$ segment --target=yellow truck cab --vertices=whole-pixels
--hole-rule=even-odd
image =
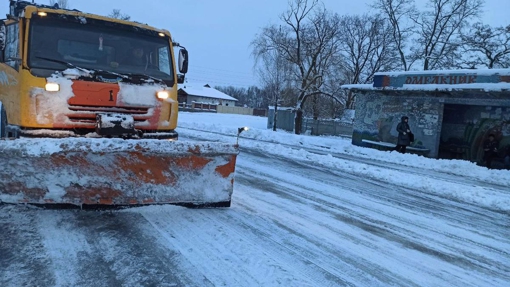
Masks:
[[[0,21],[0,137],[65,137],[86,136],[136,138],[156,138],[177,139],[176,127],[178,106],[177,99],[177,82],[184,82],[184,75],[187,71],[188,55],[186,49],[173,42],[169,32],[143,24],[44,5],[35,4],[25,1],[10,1],[10,10],[7,18]],[[174,62],[174,47],[178,47],[179,60]]]

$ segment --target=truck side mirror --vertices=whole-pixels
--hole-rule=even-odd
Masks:
[[[185,49],[183,48],[179,50],[179,54],[178,61],[179,72],[184,74],[187,73],[188,69],[188,51]]]

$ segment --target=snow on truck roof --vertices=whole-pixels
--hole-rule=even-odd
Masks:
[[[373,84],[355,84],[343,85],[342,88],[356,90],[389,90],[444,91],[464,90],[503,91],[510,91],[510,69],[470,69],[468,70],[441,70],[419,71],[393,72],[383,72],[375,73]]]

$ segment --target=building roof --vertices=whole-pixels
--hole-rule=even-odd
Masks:
[[[364,90],[406,90],[429,91],[475,90],[494,91],[510,91],[510,69],[477,69],[475,70],[442,70],[420,71],[394,72],[382,72],[374,74],[374,80],[373,84],[352,85],[344,85],[341,87],[345,89]]]
[[[208,85],[200,86],[194,86],[196,85],[191,86],[188,84],[183,84],[180,88],[179,86],[179,91],[181,91],[187,94],[188,95],[196,96],[208,98],[212,98],[225,100],[238,101],[237,99],[226,94],[218,90],[213,88]]]

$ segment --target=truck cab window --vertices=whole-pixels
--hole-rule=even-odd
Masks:
[[[162,47],[158,48],[159,70],[169,75],[171,75],[170,66],[170,55],[169,50],[167,46]]]
[[[173,65],[170,52],[170,44],[167,38],[143,33],[130,29],[113,28],[108,25],[102,25],[93,21],[85,25],[64,20],[56,17],[55,19],[32,19],[28,48],[28,59],[27,63],[34,75],[45,76],[50,73],[67,69],[67,63],[86,69],[108,71],[124,75],[131,74],[145,75],[169,82],[173,81]]]

